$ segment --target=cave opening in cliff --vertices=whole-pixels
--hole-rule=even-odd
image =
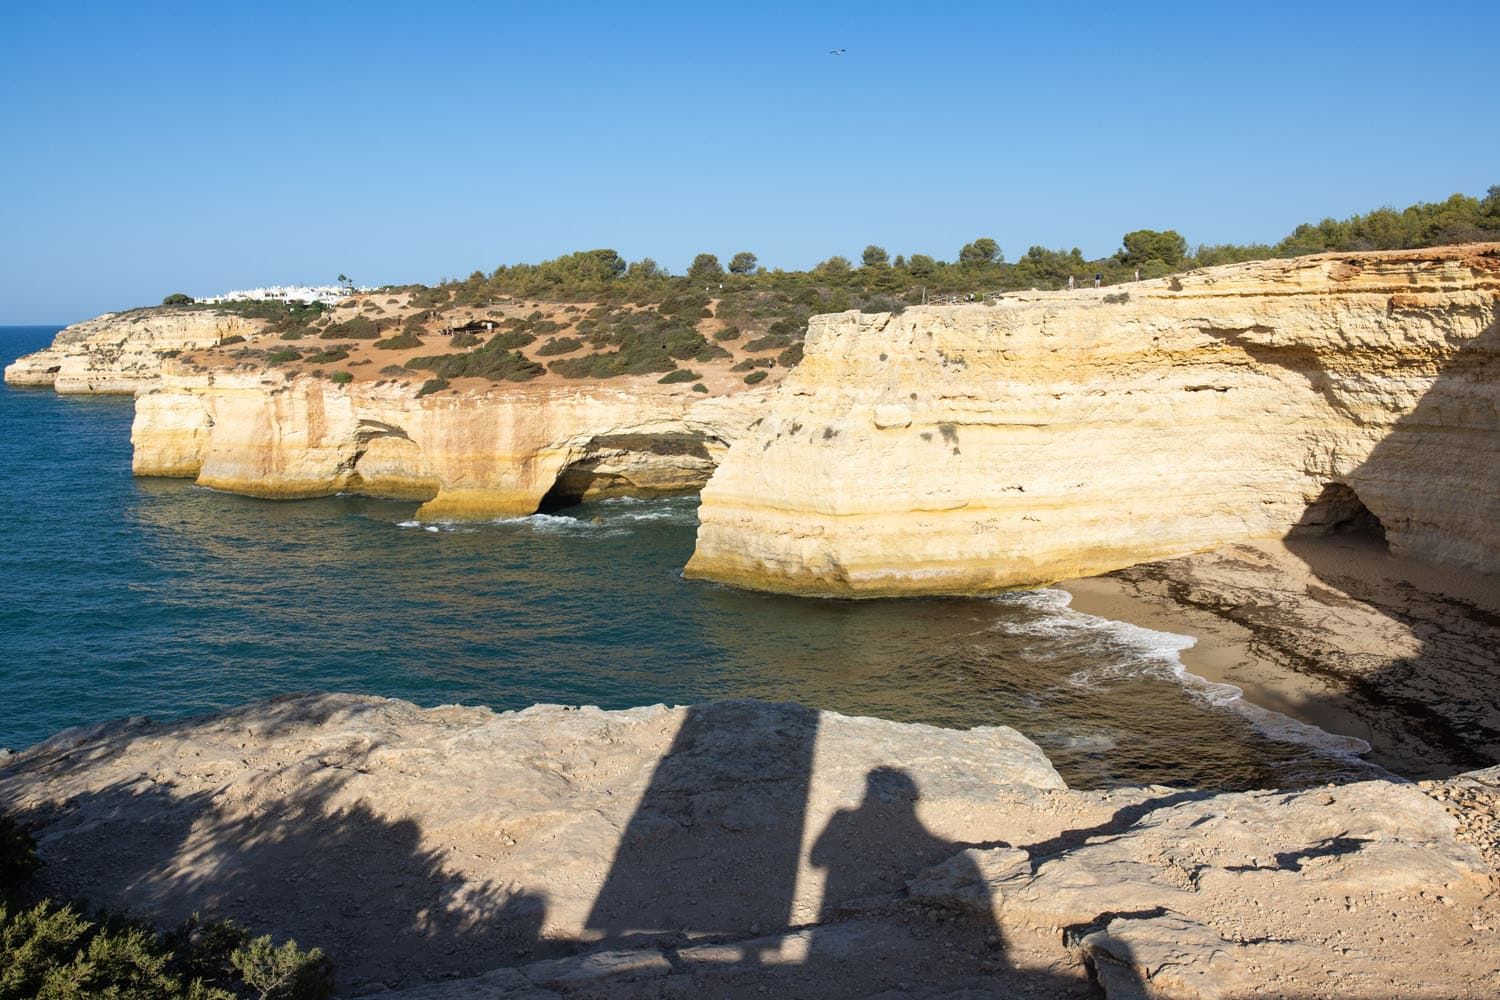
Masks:
[[[1309,505],[1292,533],[1303,536],[1356,536],[1387,545],[1386,529],[1376,514],[1372,512],[1352,487],[1344,483],[1333,482],[1325,485],[1318,497]]]
[[[582,457],[564,467],[538,505],[538,513],[552,513],[587,501],[616,497],[648,497],[690,494],[700,491],[714,470],[715,461],[707,446],[710,441],[699,434],[621,434],[596,437],[591,440]]]

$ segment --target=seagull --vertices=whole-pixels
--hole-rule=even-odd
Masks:
[[[845,48],[830,49],[828,54],[836,56],[840,56],[844,54],[846,50]]]

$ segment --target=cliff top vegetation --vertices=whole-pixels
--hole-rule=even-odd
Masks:
[[[1446,200],[1301,225],[1276,244],[1200,245],[1194,250],[1178,231],[1142,229],[1123,234],[1120,248],[1111,256],[1088,261],[1080,251],[1030,247],[1016,262],[1007,261],[998,240],[984,236],[962,245],[951,262],[923,254],[895,255],[872,243],[854,260],[835,255],[804,272],[765,268],[751,251],[735,252],[725,265],[712,253],[699,253],[684,275],[673,275],[649,258],[630,263],[613,249],[582,250],[536,264],[507,265],[434,285],[387,286],[331,306],[262,301],[208,305],[176,304],[178,309],[212,309],[262,321],[261,333],[283,341],[339,341],[307,350],[283,344],[269,350],[242,346],[233,357],[240,364],[306,365],[315,374],[328,375],[321,365],[368,366],[385,378],[398,369],[424,379],[427,393],[443,391],[454,378],[509,382],[651,376],[671,385],[695,374],[699,391],[732,391],[777,376],[800,361],[809,316],[848,309],[897,313],[911,303],[978,300],[1011,290],[1067,288],[1070,277],[1079,287],[1161,277],[1200,267],[1321,252],[1412,248],[1500,238],[1500,185],[1480,199],[1457,194]],[[329,376],[344,384],[358,377],[347,371]]]
[[[1330,218],[1300,225],[1276,244],[1199,244],[1194,250],[1178,231],[1143,229],[1124,234],[1121,247],[1110,256],[1089,260],[1079,251],[1030,246],[1016,261],[1007,261],[1000,243],[983,236],[960,247],[951,262],[920,253],[891,255],[884,246],[866,245],[857,262],[836,254],[807,271],[768,269],[747,249],[730,255],[727,268],[714,253],[699,253],[683,276],[673,276],[649,258],[629,263],[611,248],[581,251],[536,264],[503,265],[488,273],[476,270],[465,279],[441,281],[436,287],[404,286],[433,306],[452,304],[478,305],[505,295],[556,301],[585,300],[655,302],[689,289],[729,293],[772,291],[802,302],[811,288],[830,309],[861,307],[869,296],[888,295],[912,305],[937,296],[971,296],[1011,290],[1065,288],[1070,276],[1081,284],[1099,274],[1103,284],[1158,277],[1195,268],[1260,259],[1283,258],[1322,252],[1403,249],[1500,239],[1500,188],[1497,184],[1479,198],[1456,194],[1441,202],[1421,202],[1400,210],[1387,207],[1339,220]]]

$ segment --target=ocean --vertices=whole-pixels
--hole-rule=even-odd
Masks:
[[[377,694],[429,705],[457,703],[515,710],[539,702],[623,707],[747,697],[798,703],[844,713],[952,727],[1011,725],[1040,744],[1073,788],[1150,783],[1220,789],[1295,786],[1347,777],[1363,766],[1316,732],[1243,706],[1234,690],[1186,674],[1177,654],[1192,640],[1073,612],[1062,591],[1042,590],[990,599],[811,600],[752,593],[681,578],[694,541],[697,497],[591,503],[552,514],[474,524],[425,524],[414,519],[416,505],[348,496],[293,502],[263,501],[217,493],[180,480],[135,479],[130,472],[130,397],[73,397],[7,386],[0,390],[0,521],[6,531],[0,562],[0,747],[19,749],[67,727],[135,715],[172,719],[288,692],[323,690]],[[0,364],[49,343],[57,327],[0,327]]]

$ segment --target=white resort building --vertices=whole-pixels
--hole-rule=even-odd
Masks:
[[[356,289],[351,286],[274,286],[243,290],[233,290],[219,295],[194,298],[197,303],[212,304],[235,301],[266,300],[312,302],[335,304],[356,291],[369,291],[363,288]]]

